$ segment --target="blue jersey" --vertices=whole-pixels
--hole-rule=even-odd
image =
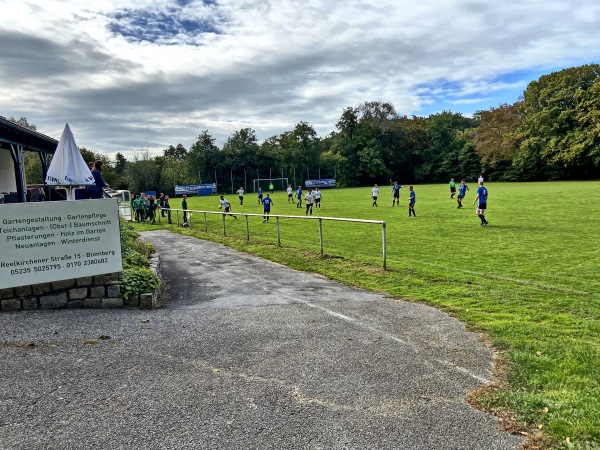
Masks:
[[[459,186],[459,197],[464,197],[466,194],[466,190],[467,192],[468,187],[466,184],[462,184],[460,185]]]
[[[414,190],[409,192],[411,193],[409,194],[410,198],[410,204],[413,205],[415,204],[416,200],[416,195]]]
[[[260,197],[263,193],[263,192],[262,188],[259,188],[257,192]]]
[[[265,197],[267,198],[263,198],[262,202],[264,206],[264,210],[266,211],[270,211],[271,204],[273,203],[272,199],[269,197]]]
[[[393,188],[393,195],[397,197],[399,194],[401,186],[399,185],[394,185]]]
[[[479,204],[486,204],[487,202],[488,192],[487,188],[483,187],[479,187],[477,191],[477,195],[479,196]]]
[[[300,189],[298,189],[296,193],[297,194],[297,198],[300,199],[302,198],[302,190]]]

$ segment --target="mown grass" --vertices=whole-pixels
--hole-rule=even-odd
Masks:
[[[407,210],[408,189],[401,189],[401,207],[392,207],[388,187],[382,188],[378,208],[371,207],[370,188],[323,190],[322,211],[315,210],[314,215],[385,220],[387,224],[387,272],[381,268],[381,228],[375,225],[323,221],[325,256],[319,254],[318,222],[280,219],[282,248],[277,246],[275,219],[265,225],[259,217],[249,218],[250,241],[246,241],[246,221],[226,217],[227,237],[223,237],[222,215],[207,216],[209,233],[205,233],[203,215],[193,214],[191,229],[172,227],[176,231],[219,242],[299,269],[317,272],[344,283],[435,306],[464,321],[471,329],[484,333],[495,348],[503,352],[506,362],[500,389],[489,389],[479,400],[490,411],[508,411],[516,417],[517,427],[529,433],[531,445],[560,446],[567,448],[597,448],[600,444],[600,237],[598,230],[600,208],[594,206],[600,195],[600,182],[553,182],[549,183],[489,183],[488,227],[481,228],[472,206],[476,186],[472,183],[463,208],[458,210],[445,185],[414,186],[417,195],[416,218],[409,218]],[[288,203],[285,192],[275,192],[272,214],[305,214]],[[261,213],[255,194],[248,194],[241,209],[234,194],[227,196],[233,206],[233,212]],[[217,211],[218,197],[188,197],[188,208]],[[179,200],[171,199],[171,207],[180,208]],[[157,228],[143,224],[138,229]]]

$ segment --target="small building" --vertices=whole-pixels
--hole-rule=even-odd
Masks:
[[[0,116],[0,203],[21,203],[27,200],[27,191],[23,160],[23,152],[38,152],[42,166],[44,180],[49,166],[49,156],[54,154],[58,144],[57,140],[38,132],[14,123],[4,117]],[[51,195],[46,195],[46,199],[50,199]]]

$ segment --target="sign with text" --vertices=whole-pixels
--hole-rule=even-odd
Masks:
[[[95,199],[93,200],[65,201],[0,205],[0,289],[123,271],[117,199]]]
[[[336,187],[336,179],[330,179],[307,179],[304,181],[306,189],[307,188],[312,188],[316,187],[320,188],[331,187]]]

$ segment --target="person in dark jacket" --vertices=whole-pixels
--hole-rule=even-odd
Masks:
[[[157,204],[154,197],[153,196],[149,196],[147,201],[148,207],[148,217],[150,220],[151,225],[152,224],[156,224],[155,223]]]
[[[87,189],[91,199],[98,199],[102,198],[103,187],[104,188],[108,186],[104,180],[102,174],[102,170],[103,162],[98,160],[94,164],[94,168],[91,172],[94,178],[95,185],[88,186]]]
[[[163,209],[166,210],[168,219],[168,223],[170,224],[172,223],[171,216],[171,211],[169,201],[169,196],[165,194],[163,204]]]

